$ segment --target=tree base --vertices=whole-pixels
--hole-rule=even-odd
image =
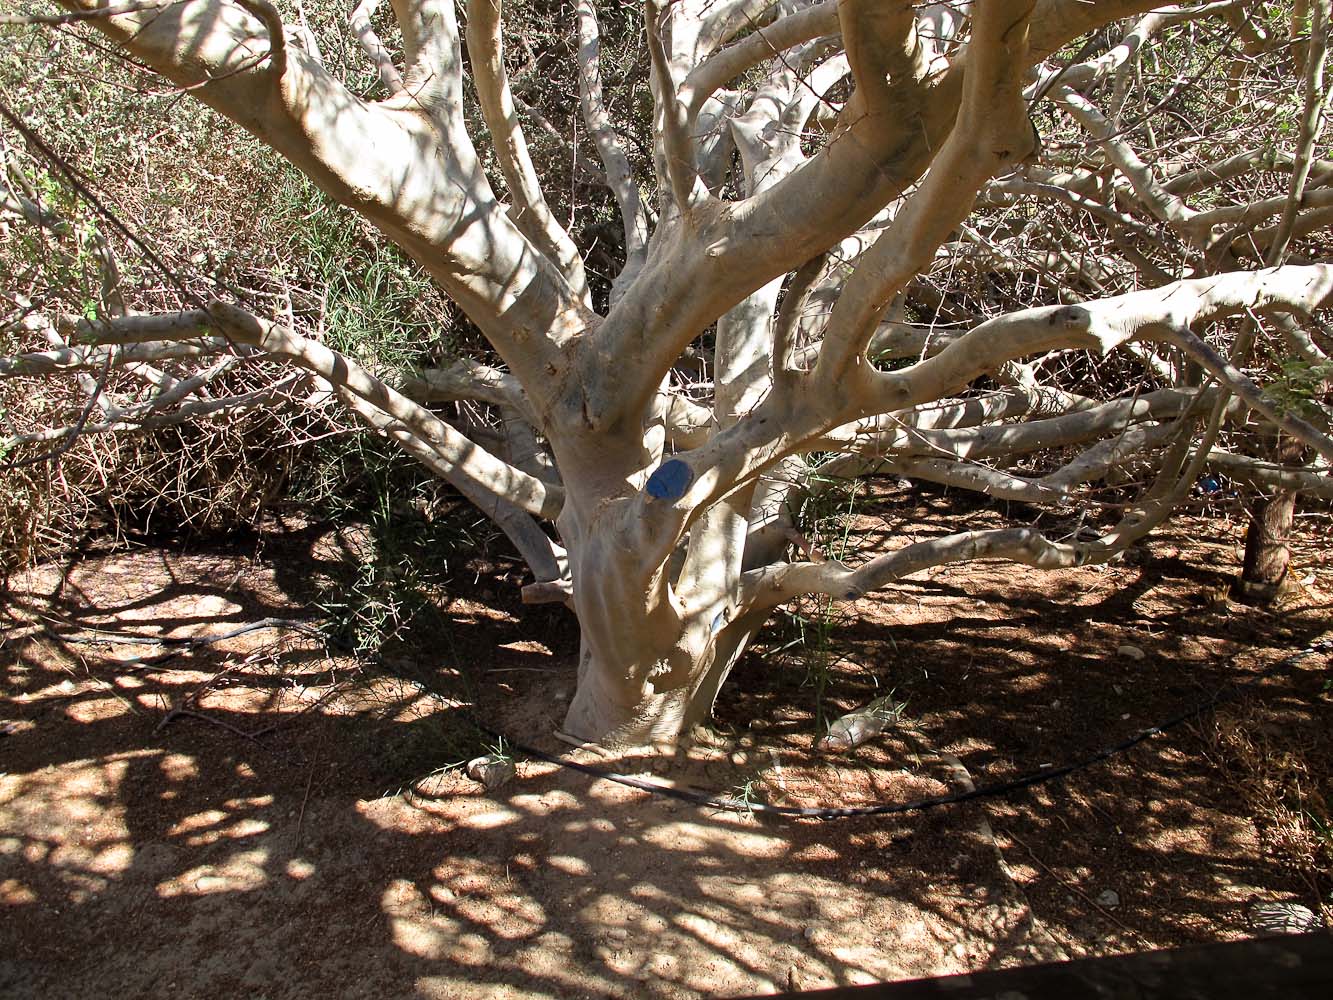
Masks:
[[[1238,578],[1233,583],[1229,595],[1231,599],[1246,605],[1256,607],[1265,607],[1304,593],[1304,588],[1288,573],[1276,582],[1255,581]]]

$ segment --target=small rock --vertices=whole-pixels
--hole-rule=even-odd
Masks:
[[[1251,924],[1257,930],[1272,933],[1305,933],[1319,929],[1324,925],[1322,919],[1310,909],[1300,904],[1276,902],[1278,903],[1257,903],[1251,906],[1249,914]]]
[[[612,927],[607,930],[607,937],[613,941],[622,942],[628,938],[628,930],[623,927]]]
[[[494,754],[490,754],[470,760],[466,766],[466,773],[472,779],[481,783],[489,792],[502,786],[514,777],[515,769],[512,761]]]
[[[1137,646],[1129,644],[1123,644],[1117,647],[1117,654],[1128,659],[1135,661],[1142,661],[1146,656],[1145,651]]]
[[[1120,898],[1117,892],[1108,888],[1097,895],[1096,902],[1101,906],[1109,909],[1118,907],[1120,904]]]
[[[729,755],[731,762],[734,766],[741,767],[745,766],[748,762],[748,756],[744,751],[738,750]]]
[[[1052,701],[1050,708],[1055,709],[1059,709],[1061,705],[1061,702],[1058,698]]]
[[[803,937],[808,941],[813,942],[818,934],[817,928],[808,925],[802,932]]]

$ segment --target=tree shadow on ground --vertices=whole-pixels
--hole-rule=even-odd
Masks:
[[[1065,780],[978,805],[832,823],[722,815],[532,761],[519,763],[519,779],[488,797],[451,766],[486,748],[466,705],[510,733],[548,733],[571,689],[574,631],[541,608],[547,627],[480,595],[500,588],[496,575],[455,582],[436,619],[408,629],[380,666],[400,676],[366,675],[353,659],[306,641],[250,635],[146,667],[111,662],[162,648],[77,646],[53,637],[94,626],[180,636],[270,617],[298,617],[318,574],[345,571],[311,531],[269,546],[257,561],[217,552],[134,554],[64,571],[61,584],[9,608],[32,623],[5,636],[6,716],[17,724],[0,743],[0,883],[7,906],[0,985],[9,994],[454,996],[685,996],[782,990],[930,974],[1031,960],[1036,953],[1025,901],[1069,952],[1128,950],[1243,933],[1239,909],[1254,893],[1292,894],[1293,877],[1260,855],[1246,808],[1203,755],[1202,721]],[[840,633],[825,697],[844,709],[895,686],[925,736],[958,756],[982,786],[1096,747],[1276,658],[1276,647],[1317,631],[1320,615],[1294,616],[1257,642],[1257,624],[1169,610],[1194,580],[1169,559],[1072,590],[1075,608],[1035,598],[1020,584],[978,571],[905,586]],[[742,663],[718,713],[724,746],[690,772],[695,783],[724,794],[753,777],[764,795],[778,793],[770,752],[824,805],[947,792],[948,777],[889,742],[848,760],[811,756],[814,708],[808,666],[786,664],[760,647]],[[1299,734],[1321,728],[1319,663],[1306,663],[1259,685],[1274,721]],[[1128,585],[1144,613],[1122,621],[1114,593]],[[1148,654],[1132,664],[1107,653],[1133,640]],[[1011,884],[979,823],[995,826]]]

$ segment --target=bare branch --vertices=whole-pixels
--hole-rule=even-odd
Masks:
[[[1313,448],[1326,459],[1333,461],[1333,439],[1296,414],[1280,410],[1271,400],[1267,399],[1257,384],[1186,327],[1178,327],[1159,338],[1183,349],[1206,369],[1225,383],[1232,391],[1276,426]]]
[[[229,339],[294,361],[329,382],[359,415],[389,433],[413,454],[449,479],[467,482],[536,516],[554,519],[563,503],[563,491],[504,463],[469,440],[430,411],[417,405],[348,359],[319,344],[226,303],[213,302],[207,310],[155,316],[133,316],[98,322],[81,321],[72,330],[80,342],[102,345],[172,339],[189,340],[218,330]]]
[[[60,15],[32,15],[28,14],[14,15],[0,15],[0,25],[32,25],[57,26],[141,11],[158,9],[179,0],[131,0],[131,2],[109,5],[102,7],[76,11]]]
[[[1305,185],[1311,168],[1313,152],[1323,123],[1323,117],[1329,98],[1324,82],[1324,72],[1328,49],[1331,8],[1329,0],[1313,0],[1313,10],[1311,45],[1305,56],[1304,104],[1287,201],[1265,262],[1272,267],[1284,262],[1296,225],[1298,212],[1304,205]]]
[[[568,234],[551,214],[530,156],[525,138],[518,121],[504,63],[501,30],[500,0],[468,0],[467,40],[473,79],[486,124],[492,135],[496,156],[515,204],[511,214],[517,227],[549,258],[558,266],[572,290],[590,306],[591,302],[581,256]]]
[[[1107,559],[1115,553],[1095,554],[1088,546],[1053,543],[1032,528],[1018,528],[960,533],[913,544],[874,559],[855,570],[839,561],[793,563],[754,571],[744,574],[740,607],[747,611],[772,608],[803,594],[824,594],[839,600],[855,600],[869,592],[920,571],[941,564],[982,559],[1005,559],[1044,569],[1076,566]]]
[[[648,46],[653,70],[662,149],[672,193],[679,208],[687,217],[712,197],[698,173],[687,110],[677,95],[662,37],[662,13],[665,3],[661,0],[648,0],[645,4]]]
[[[106,363],[109,355],[111,368],[116,369],[138,364],[205,357],[225,352],[230,346],[219,338],[206,338],[199,343],[150,342],[136,343],[102,349],[69,347],[37,352],[30,352],[8,357],[0,357],[0,378],[56,374],[61,372],[98,371]]]
[[[375,67],[377,73],[382,83],[390,95],[398,95],[404,88],[403,80],[387,49],[371,25],[370,19],[379,7],[382,0],[360,0],[349,18],[349,25],[360,46]]]
[[[1156,217],[1178,229],[1185,236],[1191,235],[1190,224],[1196,214],[1152,176],[1151,168],[1141,160],[1128,141],[1118,136],[1114,127],[1093,104],[1080,94],[1067,87],[1059,87],[1055,95],[1078,121],[1101,143],[1108,157],[1129,180],[1136,194]]]
[[[688,120],[692,128],[700,110],[709,97],[728,82],[760,63],[804,42],[835,33],[839,28],[837,2],[828,0],[781,18],[770,25],[759,27],[740,41],[720,51],[694,68],[680,86],[677,96],[679,101],[686,106]]]
[[[1333,474],[1326,465],[1323,470],[1308,468],[1296,469],[1214,448],[1207,456],[1208,465],[1241,482],[1269,489],[1287,489],[1326,499],[1333,499]]]
[[[519,382],[511,375],[470,358],[461,358],[445,369],[425,369],[403,379],[399,389],[405,396],[422,403],[458,401],[468,399],[477,400],[498,406],[507,406],[519,411],[532,425],[539,422]]]
[[[258,18],[263,24],[267,32],[269,67],[276,78],[281,79],[287,68],[287,55],[286,30],[280,13],[270,0],[233,0],[240,6]]]
[[[303,372],[288,377],[262,389],[210,399],[199,399],[186,402],[169,409],[178,399],[157,397],[130,407],[113,406],[104,412],[104,420],[17,434],[0,440],[8,446],[59,441],[86,435],[114,434],[135,432],[208,420],[226,421],[257,411],[272,412],[289,406],[293,407],[305,405],[312,377]]]
[[[130,52],[260,136],[337,199],[356,208],[428,270],[479,325],[513,371],[536,389],[549,383],[548,368],[560,364],[559,344],[582,332],[592,317],[556,267],[522,236],[495,197],[464,128],[462,101],[461,54],[452,0],[404,0],[398,13],[404,32],[407,68],[404,92],[376,105],[359,100],[299,48],[287,49],[285,70],[279,74],[267,59],[269,30],[235,5],[217,0],[201,1],[95,21],[97,27],[123,43]],[[92,6],[97,0],[61,0],[68,5]]]
[[[563,491],[510,466],[476,445],[435,415],[407,399],[344,357],[321,345],[225,303],[211,303],[208,315],[227,335],[243,343],[251,344],[278,356],[289,358],[402,425],[403,431],[393,435],[420,457],[422,446],[436,455],[437,466],[449,478],[461,477],[495,497],[508,502],[536,516],[554,520],[563,502]],[[365,417],[367,411],[358,405],[357,412]]]
[[[743,30],[757,27],[780,7],[778,0],[712,0],[702,6],[697,32],[697,46],[701,52],[713,52]]]
[[[1026,64],[1027,24],[1032,4],[1021,2],[997,4],[975,15],[965,96],[954,129],[920,188],[910,196],[893,222],[861,260],[834,307],[819,360],[808,381],[812,385],[833,385],[851,377],[852,365],[862,365],[857,380],[864,386],[863,352],[886,307],[969,212],[979,189],[1001,168],[1027,156],[1035,140],[1021,96],[1021,75]],[[888,97],[888,89],[866,97],[868,109]],[[852,39],[848,38],[849,57],[855,74]],[[853,30],[844,13],[844,35]],[[854,395],[858,387],[848,385]]]
[[[1294,154],[1266,147],[1261,147],[1233,154],[1218,161],[1174,176],[1162,186],[1169,192],[1184,197],[1253,171],[1293,171],[1295,164]],[[1321,187],[1333,179],[1333,161],[1319,160],[1311,163],[1310,184]]]
[[[591,134],[606,172],[606,179],[620,209],[625,239],[626,263],[615,284],[619,293],[632,282],[643,266],[649,234],[647,215],[638,186],[634,181],[623,145],[613,126],[604,101],[600,68],[600,32],[592,0],[576,0],[579,43],[578,51],[580,103],[585,122]]]
[[[1291,192],[1283,196],[1265,199],[1246,204],[1228,205],[1196,213],[1189,219],[1189,224],[1205,232],[1215,226],[1252,227],[1259,222],[1280,214],[1284,216],[1282,225],[1274,234],[1270,254],[1276,252],[1278,247],[1285,249],[1294,233],[1299,211],[1303,209],[1333,207],[1333,189],[1303,190],[1294,197]]]

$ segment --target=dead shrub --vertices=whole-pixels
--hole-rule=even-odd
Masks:
[[[1248,699],[1219,710],[1204,734],[1209,755],[1254,821],[1263,851],[1276,863],[1299,880],[1328,913],[1329,890],[1333,888],[1333,820],[1329,806],[1329,776],[1333,771],[1333,744],[1325,728],[1314,724],[1309,716],[1293,715],[1279,720],[1258,701]]]

